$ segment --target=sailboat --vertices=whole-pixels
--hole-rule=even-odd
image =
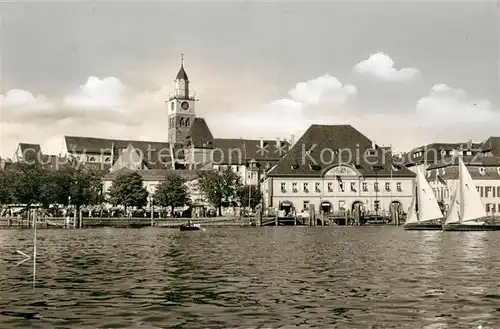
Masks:
[[[444,231],[493,231],[500,230],[500,225],[486,222],[487,214],[483,203],[472,178],[462,159],[459,156],[459,183],[457,188],[455,191],[443,228]]]
[[[406,230],[442,230],[441,220],[443,215],[433,191],[424,174],[417,167],[416,188],[411,204],[406,222],[402,227]]]

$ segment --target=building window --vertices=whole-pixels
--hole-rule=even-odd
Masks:
[[[402,191],[402,187],[401,182],[397,182],[396,187],[397,185],[397,191],[400,192]]]
[[[470,156],[471,154],[472,156],[472,152],[471,151],[467,151],[466,154]]]
[[[308,183],[304,183],[303,186],[303,190],[306,194],[307,193],[309,192]]]
[[[281,183],[281,192],[284,193],[286,192],[286,183]]]
[[[309,201],[303,201],[303,209],[305,210],[309,210]]]
[[[188,118],[187,117],[185,123],[186,127],[189,127],[190,125],[190,119]]]
[[[356,183],[354,182],[352,182],[350,183],[351,191],[356,192]]]
[[[485,189],[485,197],[489,197],[489,195],[492,191],[492,186],[487,186]]]
[[[315,183],[315,190],[316,192],[320,192],[320,183],[316,182],[318,183]]]
[[[345,192],[344,191],[344,183],[343,182],[339,182],[339,191]]]
[[[363,190],[364,192],[368,192],[368,186],[367,182],[363,182],[362,185]]]
[[[390,191],[391,190],[390,183],[391,182],[386,182],[385,185],[385,189],[386,191]]]
[[[333,183],[329,182],[330,183],[327,183],[328,192],[333,192]]]
[[[374,209],[375,211],[379,211],[380,209],[380,202],[381,201],[378,200],[374,201]]]
[[[380,183],[376,182],[374,184],[374,190],[375,192],[379,192],[379,184]]]
[[[450,189],[446,188],[444,190],[444,198],[449,198],[449,190]]]
[[[293,182],[292,185],[292,191],[295,193],[299,192],[298,191],[297,187],[297,183],[295,182]]]
[[[104,162],[110,162],[111,161],[110,157],[106,157],[104,160]]]

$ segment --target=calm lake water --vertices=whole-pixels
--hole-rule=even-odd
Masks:
[[[500,232],[412,232],[396,227],[265,227],[259,228],[208,228],[206,232],[180,232],[176,230],[156,228],[126,229],[38,230],[36,286],[33,291],[31,261],[15,266],[22,257],[15,250],[32,253],[32,230],[0,230],[0,328],[305,328],[433,328],[500,328]]]

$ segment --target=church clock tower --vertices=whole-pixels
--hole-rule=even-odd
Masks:
[[[168,141],[171,143],[184,143],[195,118],[195,105],[196,99],[190,95],[189,84],[190,82],[184,67],[183,53],[181,56],[181,66],[174,81],[175,83],[175,89],[172,96],[166,102],[168,106]]]

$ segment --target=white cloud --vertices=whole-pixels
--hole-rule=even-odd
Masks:
[[[339,113],[333,112],[331,106],[341,106],[349,102],[349,100],[357,94],[357,88],[352,85],[344,85],[336,77],[325,75],[320,77],[296,84],[288,93],[291,98],[284,98],[273,101],[263,106],[250,109],[241,113],[229,113],[224,115],[216,114],[207,117],[208,123],[213,132],[220,132],[229,137],[239,137],[256,138],[263,137],[274,138],[278,137],[289,138],[291,134],[295,134],[297,138],[312,124],[318,122],[318,116],[314,114],[315,109],[323,106],[328,107],[328,117],[331,118]]]
[[[35,96],[31,93],[27,91],[19,89],[13,89],[5,93],[5,95],[0,95],[0,99],[2,110],[29,110],[39,110],[52,108],[53,104],[49,101],[45,95],[39,95]]]
[[[429,95],[420,99],[417,103],[416,109],[419,116],[424,122],[431,125],[444,126],[460,124],[466,124],[468,125],[482,123],[487,124],[493,121],[498,123],[499,117],[499,113],[493,110],[491,103],[487,99],[475,98],[469,97],[465,91],[460,89],[454,89],[444,84],[436,84],[431,89]]]
[[[361,74],[368,75],[375,77],[381,80],[394,82],[408,80],[420,75],[420,71],[415,68],[404,68],[397,70],[394,66],[394,61],[387,55],[383,53],[379,52],[373,54],[369,56],[369,58],[360,62],[354,66],[353,70]]]
[[[96,109],[107,108],[116,108],[122,106],[123,104],[125,88],[124,84],[118,79],[113,77],[108,77],[100,80],[98,77],[93,76],[88,78],[86,84],[82,85],[78,91],[64,98],[64,104],[71,107]]]
[[[317,105],[324,102],[329,103],[344,104],[348,101],[349,97],[353,96],[357,94],[357,88],[352,85],[344,85],[335,77],[329,75],[325,75],[305,82],[299,82],[293,89],[289,91],[289,94],[293,100],[301,103],[306,106],[311,105]]]

